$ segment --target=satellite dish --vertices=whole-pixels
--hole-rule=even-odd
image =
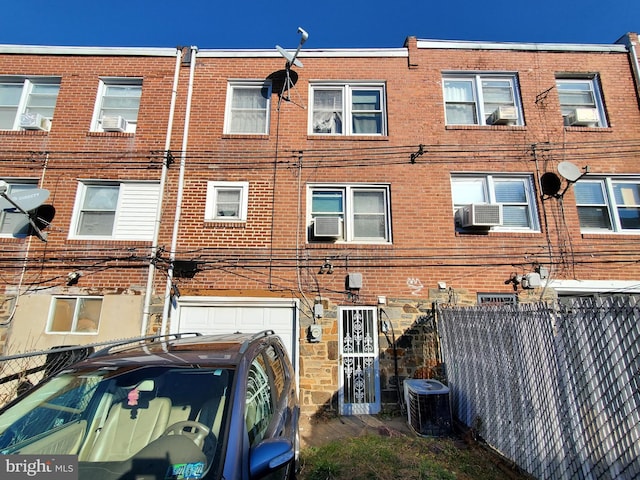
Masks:
[[[583,176],[583,172],[575,165],[567,161],[562,161],[558,166],[558,171],[560,175],[570,182],[576,182],[579,178]]]
[[[46,204],[48,205],[42,205],[19,220],[15,226],[12,233],[14,237],[21,238],[31,235],[37,235],[41,240],[46,241],[46,233],[43,233],[41,230],[49,226],[55,215],[55,209],[52,205]]]
[[[289,52],[280,46],[276,44],[276,48],[279,53],[288,61],[288,63],[296,66],[302,68],[303,64],[296,58],[298,51],[297,51],[293,54]]]
[[[544,194],[550,196],[556,196],[561,188],[561,180],[556,174],[551,172],[546,172],[548,173],[543,174],[540,179],[541,189]]]
[[[50,194],[49,190],[41,189],[28,189],[8,196],[5,194],[0,194],[0,210],[15,209],[19,206],[22,210],[27,211],[34,210],[44,203],[48,198]]]
[[[29,216],[24,216],[17,221],[12,233],[13,236],[17,238],[21,238],[25,237],[29,235],[31,228],[31,224]]]
[[[275,47],[280,54],[286,59],[289,65],[293,65],[297,66],[301,68],[303,67],[302,63],[297,59],[298,54],[302,46],[308,38],[308,33],[303,29],[299,26],[298,32],[301,36],[300,42],[294,54],[292,54],[284,49],[278,45]]]
[[[270,74],[266,79],[271,80],[272,86],[273,91],[276,91],[284,93],[288,90],[294,87],[298,80],[298,75],[296,71],[279,70]]]
[[[37,215],[37,210],[49,196],[50,192],[44,189],[30,189],[13,194],[10,196],[6,194],[6,183],[2,183],[0,191],[0,209],[10,211],[19,212],[24,214],[24,218],[19,220],[13,232],[15,236],[25,236],[32,232],[45,242],[47,237],[41,230],[42,220]],[[47,226],[49,222],[45,220]],[[51,219],[54,217],[52,213]]]

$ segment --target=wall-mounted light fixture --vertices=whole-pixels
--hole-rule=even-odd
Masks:
[[[318,272],[318,274],[333,274],[333,270],[334,268],[329,259],[325,259],[324,263],[320,268]]]
[[[80,272],[74,271],[75,272],[70,272],[67,276],[67,283],[66,281],[67,286],[72,286],[78,283],[79,280],[82,274]]]

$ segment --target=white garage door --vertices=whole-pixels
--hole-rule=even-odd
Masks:
[[[264,330],[272,330],[280,336],[289,354],[295,369],[298,371],[298,356],[297,347],[299,339],[297,321],[297,304],[295,300],[287,299],[209,297],[179,297],[176,310],[171,322],[171,333],[188,332],[196,332],[204,334],[234,333],[235,332],[252,333]]]

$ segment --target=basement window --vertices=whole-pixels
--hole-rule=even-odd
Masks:
[[[46,332],[50,334],[65,334],[69,333],[80,334],[97,334],[99,329],[102,305],[103,300],[102,297],[93,297],[80,296],[76,297],[54,297],[51,306]]]

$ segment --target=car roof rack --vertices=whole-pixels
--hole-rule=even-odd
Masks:
[[[254,334],[246,340],[245,341],[240,348],[239,352],[244,353],[248,348],[251,342],[255,341],[257,339],[271,335],[274,335],[275,333],[273,330],[269,329],[268,330],[264,330],[256,333]]]
[[[178,333],[140,337],[116,342],[105,347],[88,356],[87,358],[96,358],[106,356],[111,353],[113,349],[124,346],[137,343],[154,343],[162,338],[164,341],[171,340],[177,340],[189,336],[202,336],[202,334],[197,332],[186,332],[182,333]]]

